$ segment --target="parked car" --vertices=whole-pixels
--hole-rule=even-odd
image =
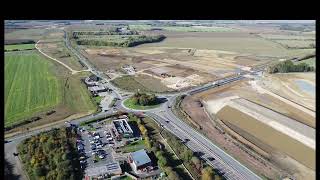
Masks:
[[[94,145],[91,145],[91,149],[94,150],[96,149],[96,145],[92,144]]]

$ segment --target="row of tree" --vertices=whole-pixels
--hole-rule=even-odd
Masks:
[[[79,39],[81,35],[82,36],[93,36],[110,35],[139,35],[139,33],[137,31],[133,30],[129,30],[125,31],[125,33],[117,28],[112,28],[108,30],[91,31],[76,31],[72,32],[72,37],[75,39]]]
[[[161,35],[151,36],[147,36],[143,35],[141,36],[130,36],[125,40],[111,41],[113,40],[104,40],[86,39],[81,39],[75,38],[78,45],[100,46],[104,46],[123,47],[131,47],[136,46],[142,44],[148,43],[159,42],[165,39],[165,36]]]
[[[314,67],[307,65],[309,64],[304,63],[294,64],[291,60],[287,60],[282,62],[281,62],[277,64],[270,66],[269,66],[267,71],[270,73],[280,73],[297,72],[305,72],[314,71]]]
[[[76,149],[76,140],[77,136],[76,129],[72,129],[71,127],[65,127],[67,128],[54,129],[50,131],[41,133],[25,140],[21,143],[18,147],[19,154],[30,179],[72,179],[76,180],[82,178],[82,173],[80,169],[80,165],[78,159],[79,155]]]
[[[149,95],[145,93],[136,92],[133,96],[132,99],[132,103],[138,105],[144,106],[149,105],[154,105],[158,103],[158,101],[157,97],[153,94]]]
[[[176,137],[174,135],[167,131],[163,131],[163,135],[167,140],[168,143],[183,162],[189,171],[196,179],[209,180],[218,180],[223,179],[223,177],[215,173],[215,171],[210,166],[206,165],[203,161],[198,158],[196,154],[195,154]]]

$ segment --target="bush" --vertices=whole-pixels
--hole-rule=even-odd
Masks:
[[[280,73],[297,72],[305,72],[314,71],[314,68],[305,63],[296,64],[296,66],[291,60],[288,60],[281,62],[275,65],[271,66],[268,67],[268,72],[271,73]]]
[[[148,95],[146,93],[142,93],[136,92],[132,98],[134,104],[143,106],[150,105],[154,105],[158,103],[158,101],[155,95],[154,94]]]

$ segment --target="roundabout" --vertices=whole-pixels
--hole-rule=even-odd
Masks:
[[[165,104],[168,100],[165,98],[164,97],[158,98],[158,100],[156,104],[148,105],[141,105],[134,102],[133,96],[127,98],[122,100],[121,103],[122,108],[123,108],[130,111],[147,111],[159,108],[160,107]]]

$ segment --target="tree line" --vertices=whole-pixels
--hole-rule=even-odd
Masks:
[[[80,169],[80,165],[78,159],[79,155],[76,149],[76,145],[77,133],[75,128],[67,127],[66,128],[54,129],[47,132],[43,132],[39,134],[25,140],[18,146],[18,151],[25,169],[28,174],[30,179],[55,179],[60,180],[67,179],[74,180],[78,179],[82,179],[82,173]]]
[[[314,67],[307,65],[309,64],[304,63],[294,64],[291,60],[287,60],[285,61],[284,61],[274,65],[268,67],[267,72],[272,73],[281,73],[298,72],[307,72],[316,70],[314,68]]]
[[[224,179],[224,177],[215,172],[213,168],[205,163],[204,161],[200,160],[196,154],[194,153],[176,137],[174,135],[167,131],[163,131],[163,135],[166,139],[168,143],[183,162],[189,171],[196,179],[209,180],[217,180]]]
[[[123,47],[133,47],[142,44],[148,43],[159,42],[165,39],[166,38],[164,35],[148,36],[142,35],[140,36],[129,36],[126,40],[122,41],[113,41],[103,40],[85,39],[76,39],[76,43],[79,45],[100,46],[104,46]]]

